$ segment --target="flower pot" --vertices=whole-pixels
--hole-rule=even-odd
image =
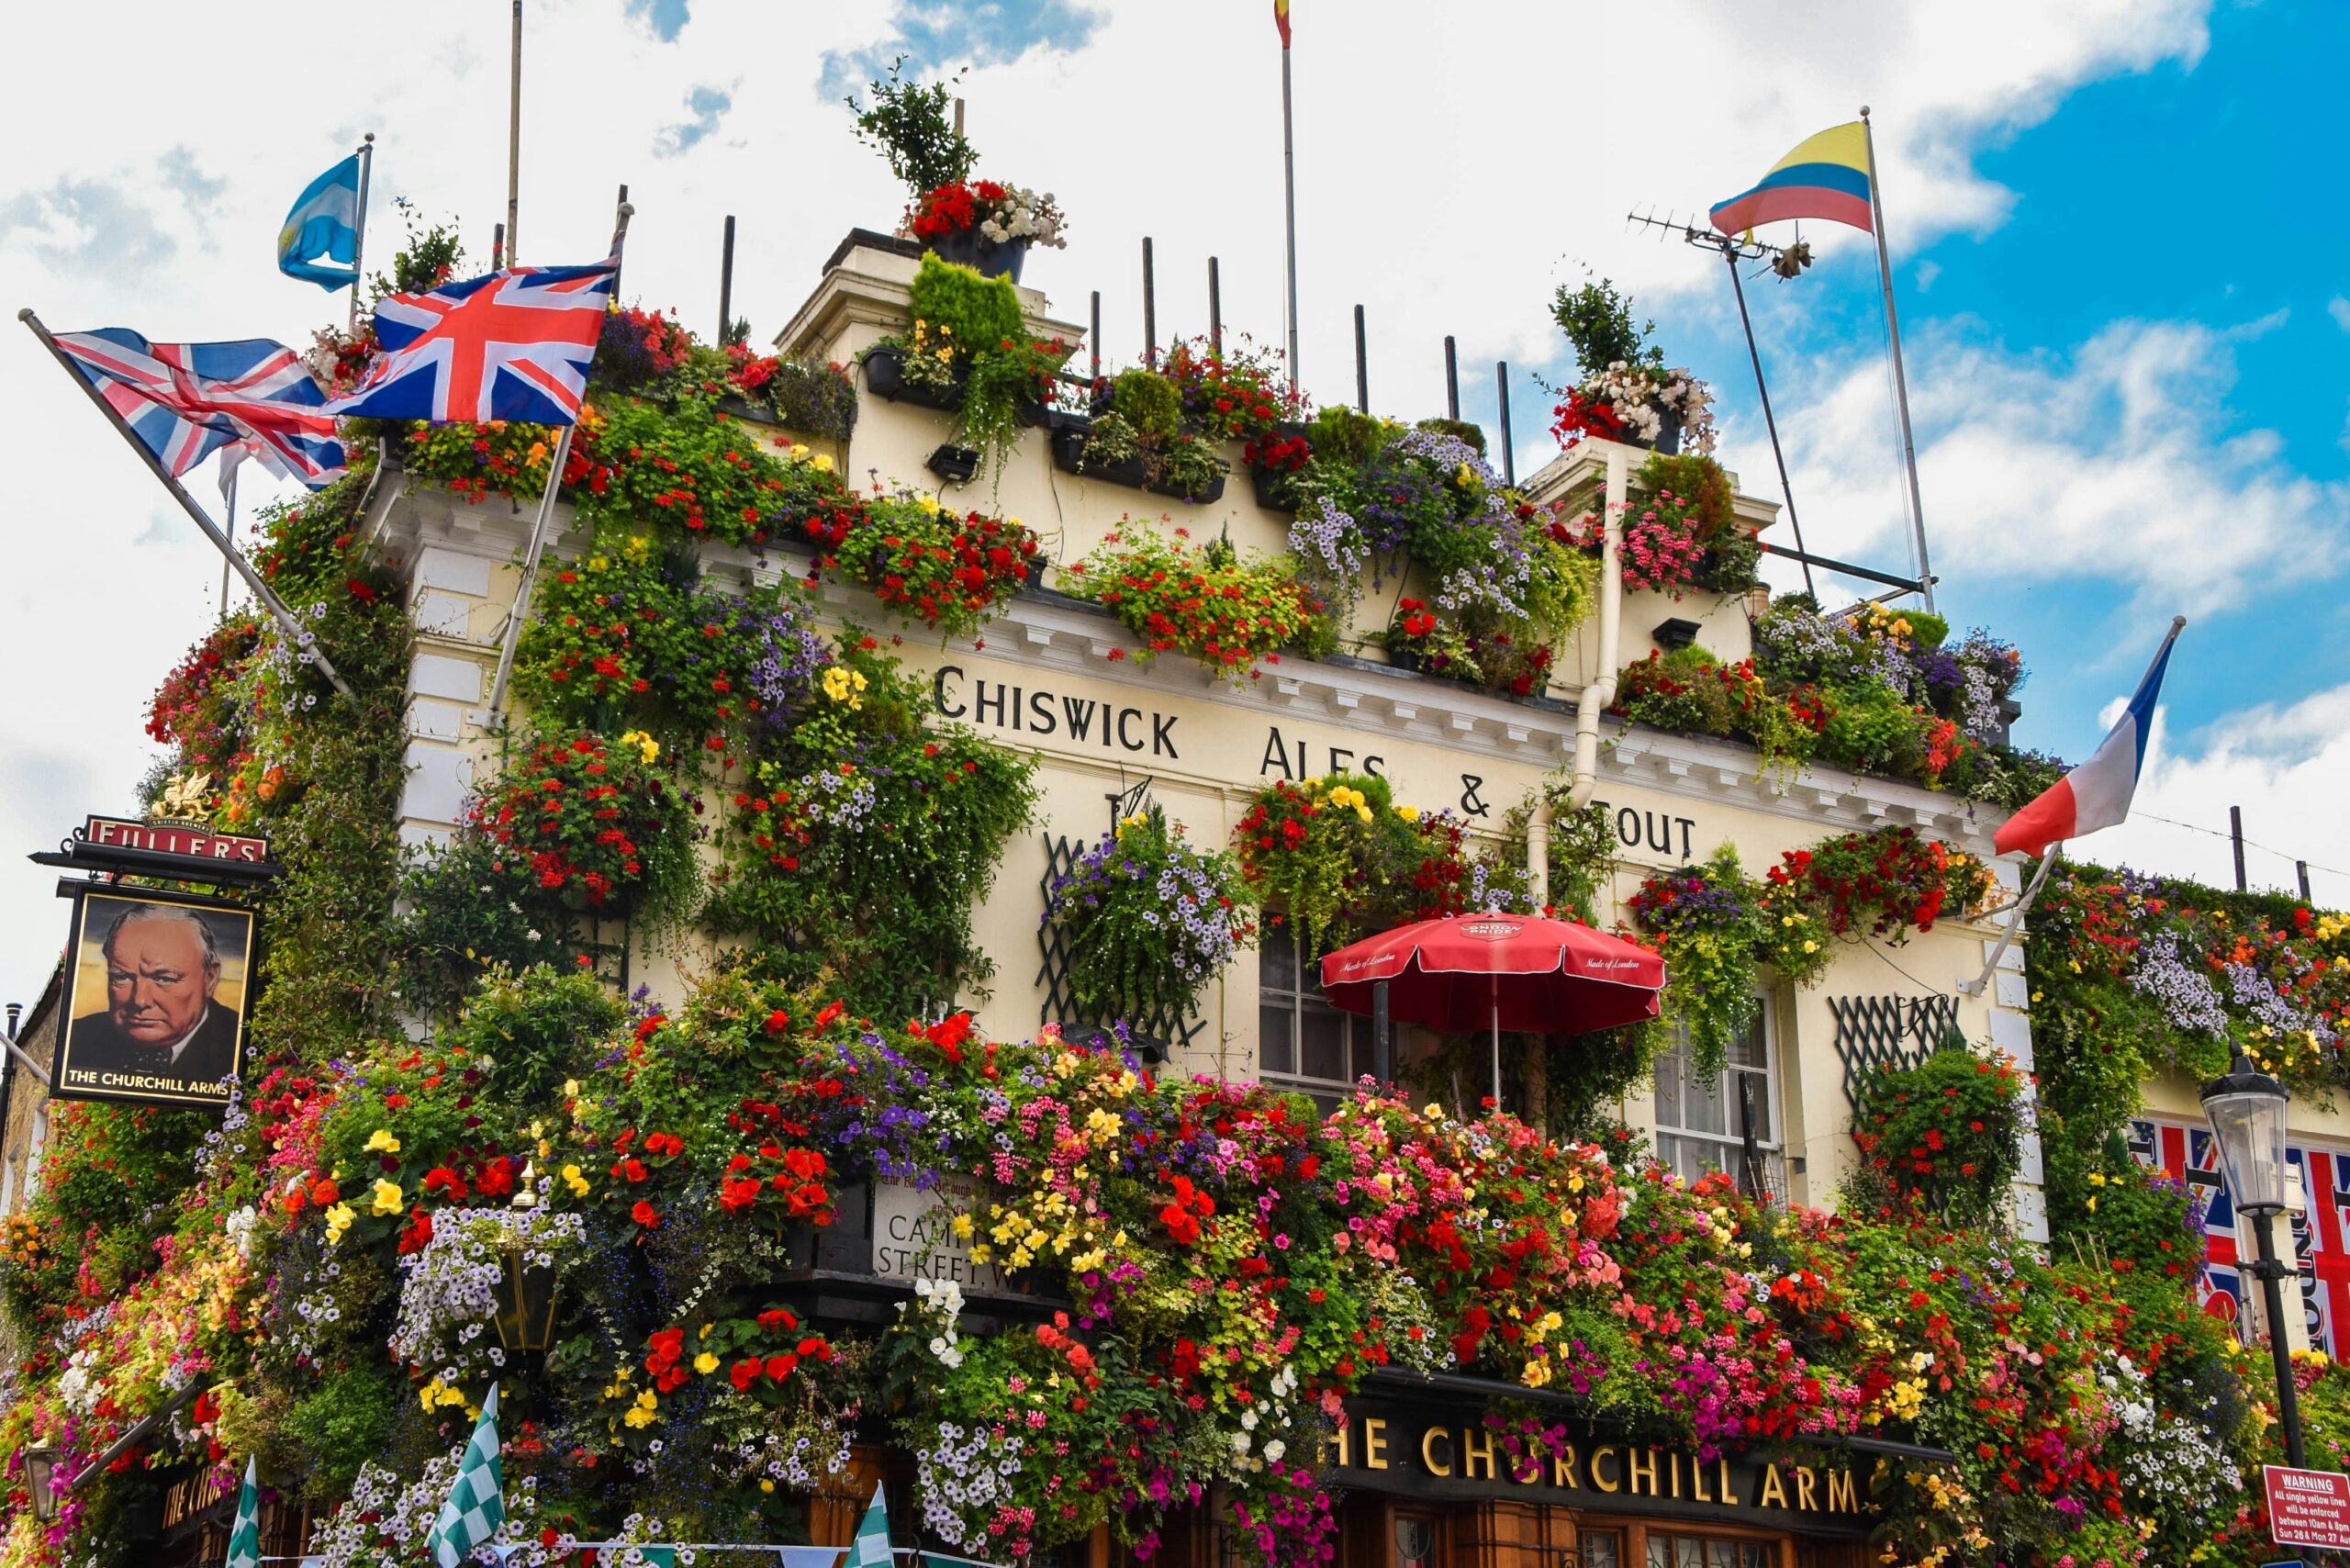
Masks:
[[[1297,471],[1277,469],[1259,464],[1250,465],[1250,476],[1255,500],[1259,507],[1275,511],[1292,511],[1296,510],[1292,486]]]
[[[769,425],[779,425],[780,421],[772,407],[762,402],[752,402],[738,394],[729,394],[716,399],[717,411],[730,418]]]
[[[986,277],[1007,276],[1017,285],[1030,243],[1025,238],[999,242],[986,239],[976,227],[931,237],[924,241],[926,248],[946,262],[969,266]]]
[[[1653,450],[1663,455],[1678,455],[1684,422],[1681,410],[1668,408],[1661,411],[1661,427]]]
[[[1031,591],[1041,590],[1044,587],[1044,575],[1048,564],[1046,559],[1039,555],[1029,557],[1025,563],[1025,589]]]
[[[960,410],[965,397],[960,382],[946,389],[909,380],[904,373],[904,357],[901,349],[885,346],[869,350],[863,359],[867,388],[883,399],[947,411]]]
[[[1389,644],[1385,649],[1387,663],[1394,668],[1409,672],[1422,671],[1423,662],[1419,650],[1407,644]]]
[[[957,486],[968,485],[978,473],[982,455],[978,450],[945,442],[936,448],[925,460],[925,467],[943,479]]]
[[[1055,465],[1062,470],[1090,479],[1099,480],[1202,504],[1211,503],[1223,498],[1226,476],[1222,474],[1197,494],[1186,494],[1181,486],[1169,481],[1152,479],[1147,464],[1139,457],[1114,464],[1085,464],[1084,455],[1088,434],[1083,427],[1054,430],[1050,442]]]

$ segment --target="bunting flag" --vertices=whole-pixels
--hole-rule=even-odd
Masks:
[[[459,1568],[477,1549],[491,1542],[505,1519],[499,1439],[496,1423],[497,1388],[493,1385],[482,1406],[480,1417],[461,1461],[459,1471],[427,1540],[438,1568]]]
[[[872,1499],[854,1539],[845,1568],[890,1568],[893,1561],[886,1504],[881,1484],[878,1481]]]
[[[2172,647],[2185,621],[2178,618],[2122,713],[2093,756],[2070,771],[2004,823],[1995,835],[1995,852],[2001,855],[2020,851],[2037,857],[2054,843],[2072,839],[2126,821],[2150,738],[2155,706]]]
[[[1814,218],[1845,224],[1873,232],[1871,189],[1873,173],[1864,122],[1855,120],[1810,136],[1778,162],[1754,187],[1711,208],[1713,228],[1726,235],[1740,235],[1767,222],[1796,218]]]
[[[1273,0],[1273,11],[1282,47],[1286,50],[1291,47],[1292,38],[1290,17],[1290,0]]]
[[[261,1560],[257,1459],[250,1458],[242,1484],[229,1540],[224,1568],[260,1568]]]

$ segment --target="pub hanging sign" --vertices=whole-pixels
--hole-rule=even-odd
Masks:
[[[1690,1450],[1634,1440],[1570,1421],[1550,1428],[1565,1437],[1557,1446],[1512,1444],[1505,1433],[1488,1427],[1477,1408],[1348,1401],[1347,1424],[1333,1436],[1326,1457],[1348,1486],[1429,1500],[1510,1499],[1566,1505],[1584,1510],[1780,1528],[1813,1534],[1865,1534],[1874,1511],[1865,1476],[1838,1457],[1821,1455],[1806,1462],[1728,1455],[1703,1457]]]
[[[211,832],[205,775],[173,777],[152,818],[143,822],[92,813],[57,852],[31,856],[37,863],[88,872],[92,879],[61,881],[58,891],[74,902],[65,977],[67,1007],[48,1080],[58,1098],[107,1100],[171,1106],[225,1106],[241,1069],[255,960],[256,913],[228,899],[126,883],[121,877],[224,888],[262,886],[279,876],[263,837]]]

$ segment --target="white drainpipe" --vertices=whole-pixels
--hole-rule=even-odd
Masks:
[[[1618,686],[1618,640],[1623,588],[1620,568],[1622,524],[1628,487],[1628,448],[1612,443],[1607,454],[1603,551],[1599,585],[1599,627],[1596,678],[1587,683],[1577,700],[1574,761],[1568,803],[1576,811],[1588,804],[1595,790],[1599,727],[1602,715],[1613,701]],[[1547,897],[1547,839],[1551,815],[1546,790],[1539,797],[1532,833],[1539,836],[1543,874],[1542,894]],[[1529,864],[1536,853],[1529,843]]]

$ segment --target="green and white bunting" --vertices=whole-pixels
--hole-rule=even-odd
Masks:
[[[450,1493],[428,1539],[439,1568],[456,1568],[478,1548],[488,1543],[505,1520],[499,1440],[496,1422],[497,1389],[494,1384],[486,1398]]]
[[[249,1458],[229,1538],[224,1568],[260,1568],[261,1558],[257,1472],[257,1458]]]
[[[845,1568],[890,1568],[892,1559],[888,1516],[881,1484],[877,1482],[875,1493],[852,1543]]]

